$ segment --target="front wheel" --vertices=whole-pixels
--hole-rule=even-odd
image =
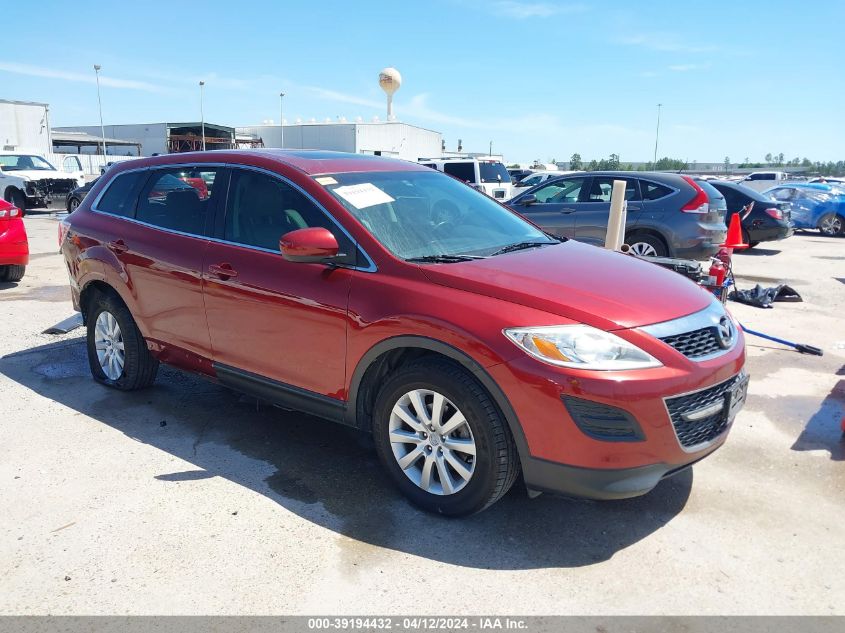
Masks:
[[[26,211],[26,199],[23,193],[17,190],[12,190],[6,192],[5,198],[7,202],[9,202],[20,210],[22,216],[24,216]]]
[[[116,297],[109,295],[100,295],[94,300],[94,304],[87,316],[87,346],[89,365],[93,376],[97,381],[120,390],[128,391],[142,388],[151,385],[155,380],[159,363],[150,353],[142,336],[127,307]]]
[[[511,487],[519,470],[516,448],[505,421],[487,392],[472,376],[453,363],[437,359],[423,359],[401,368],[383,385],[376,402],[372,430],[378,455],[393,481],[410,501],[424,510],[450,516],[463,516],[481,511],[501,498]]]
[[[24,276],[26,267],[21,265],[8,265],[4,266],[0,266],[0,281],[15,282],[21,281]]]
[[[821,233],[828,236],[835,236],[843,234],[843,229],[845,229],[845,219],[841,216],[834,213],[828,213],[821,217],[818,224],[818,228]]]
[[[69,200],[67,207],[68,212],[71,213],[75,211],[79,206],[80,205],[80,201],[78,198],[74,197]]]

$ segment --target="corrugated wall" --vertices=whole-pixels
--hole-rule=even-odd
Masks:
[[[36,104],[0,103],[0,149],[30,152],[40,155],[51,151],[48,126],[47,110],[45,106]]]

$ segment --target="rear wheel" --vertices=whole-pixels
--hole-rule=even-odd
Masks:
[[[69,213],[71,213],[76,210],[79,206],[80,205],[80,201],[78,198],[74,197],[69,200],[67,207]]]
[[[118,298],[110,295],[99,295],[94,301],[93,305],[87,316],[87,347],[90,369],[95,380],[112,387],[126,391],[139,389],[151,385],[155,380],[159,363],[150,353],[142,336],[128,309]]]
[[[0,266],[0,281],[17,282],[21,280],[24,276],[26,267],[21,265],[8,265],[4,266]]]
[[[845,218],[835,213],[828,213],[821,217],[818,224],[818,228],[821,233],[828,236],[835,236],[843,234],[845,231]]]
[[[505,421],[488,394],[472,376],[453,363],[437,359],[423,359],[399,369],[383,386],[377,399],[373,422],[373,436],[378,455],[394,483],[411,502],[427,511],[452,516],[463,516],[481,511],[501,498],[513,484],[519,469],[515,445]]]
[[[662,240],[650,234],[641,232],[635,232],[627,237],[627,243],[630,247],[632,253],[642,256],[659,257],[664,257],[668,256],[668,250]]]

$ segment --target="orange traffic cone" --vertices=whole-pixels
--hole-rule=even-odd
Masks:
[[[742,230],[739,215],[740,214],[736,213],[732,215],[727,234],[726,242],[720,246],[738,250],[746,249],[750,246],[743,241]]]

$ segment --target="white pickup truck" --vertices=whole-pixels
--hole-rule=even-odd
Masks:
[[[790,179],[789,173],[780,171],[758,171],[750,174],[738,183],[758,191],[763,191],[767,189],[778,185]]]
[[[76,161],[77,171],[59,171],[43,157],[33,154],[6,151],[0,153],[0,197],[24,211],[35,208],[52,206],[57,203],[64,208],[66,195],[72,190],[84,184],[84,175],[78,161]]]

